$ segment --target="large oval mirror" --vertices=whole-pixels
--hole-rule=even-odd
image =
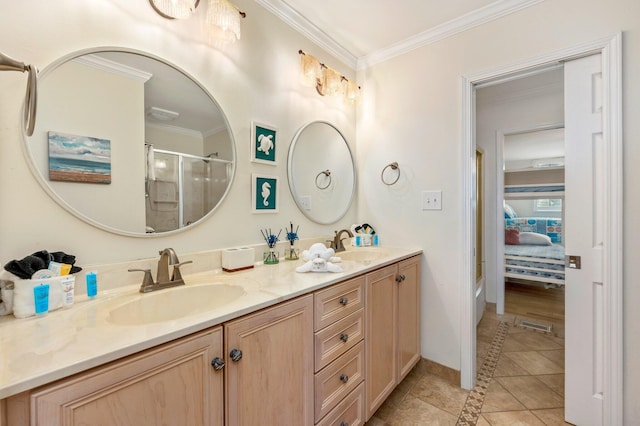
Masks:
[[[348,144],[342,133],[332,124],[322,121],[314,121],[302,127],[295,135],[288,154],[288,176],[289,186],[293,197],[298,207],[304,215],[314,222],[321,224],[328,224],[335,223],[345,215],[351,205],[355,191],[355,167],[352,154]]]
[[[146,53],[122,49],[102,49],[85,51],[61,59],[44,70],[40,75],[38,101],[38,118],[33,136],[25,137],[26,149],[34,174],[48,193],[65,208],[82,219],[105,230],[125,235],[142,236],[164,235],[181,230],[208,217],[228,194],[235,171],[235,145],[224,114],[210,94],[196,81],[177,67]]]

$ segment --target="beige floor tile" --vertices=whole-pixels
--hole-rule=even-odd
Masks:
[[[478,357],[480,357],[484,358],[486,355],[491,345],[490,343],[479,341],[477,341],[476,348],[476,353]]]
[[[496,380],[525,406],[529,409],[560,408],[564,406],[564,398],[555,392],[535,377],[531,376],[520,376],[516,377],[497,377],[493,380]]]
[[[557,409],[535,410],[531,412],[537,417],[545,424],[551,426],[572,425],[564,421],[564,409],[559,408]]]
[[[549,359],[555,363],[563,367],[561,368],[564,368],[565,364],[565,353],[564,349],[558,349],[560,350],[543,351],[539,351],[540,355],[541,355]]]
[[[529,351],[525,352],[509,352],[504,354],[505,357],[509,359],[532,375],[551,374],[559,374],[564,372],[564,367],[560,365],[536,351]]]
[[[492,380],[488,388],[481,410],[481,412],[493,412],[506,411],[525,410],[526,408],[511,394],[501,385],[496,380]]]
[[[502,353],[511,352],[520,352],[524,351],[531,350],[528,346],[522,343],[517,339],[514,337],[529,333],[527,332],[521,333],[507,334],[504,342],[502,348]]]
[[[378,418],[374,415],[365,423],[365,426],[386,426],[387,424],[386,422]]]
[[[496,368],[494,372],[494,377],[515,376],[520,376],[529,374],[526,370],[518,365],[512,360],[506,356],[506,353],[502,353],[497,363]]]
[[[395,413],[392,419],[387,420],[387,424],[391,426],[398,425],[398,426],[439,425],[443,426],[448,425],[454,426],[457,421],[457,416],[436,407],[418,398],[406,398],[398,408]]]
[[[389,397],[376,411],[373,416],[381,420],[386,421],[394,416],[395,412],[396,412],[397,406],[395,402],[401,403],[402,400],[394,401]]]
[[[562,349],[562,346],[555,342],[553,337],[539,332],[531,331],[531,332],[508,335],[507,340],[512,340],[526,347],[526,350],[553,350]]]
[[[510,411],[512,412],[483,413],[483,417],[493,426],[512,426],[516,425],[523,426],[545,426],[545,424],[529,411]]]
[[[560,395],[564,396],[564,386],[565,374],[554,374],[552,375],[537,375],[536,378],[543,382],[546,385]]]
[[[491,425],[484,417],[480,416],[477,421],[476,426],[491,426]]]
[[[435,375],[427,375],[417,382],[405,399],[405,402],[410,397],[415,397],[436,407],[445,410],[450,413],[457,416],[461,411],[468,396],[469,392]]]

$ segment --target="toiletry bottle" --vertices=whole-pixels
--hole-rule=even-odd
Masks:
[[[62,301],[62,307],[68,308],[72,306],[74,302],[74,289],[75,277],[71,276],[66,276],[60,280],[60,284],[63,296]]]
[[[33,290],[34,296],[35,314],[39,316],[46,315],[49,309],[49,284],[42,284],[40,285],[34,286]]]
[[[97,294],[97,274],[94,272],[87,272],[86,276],[87,296],[90,298],[94,298]]]

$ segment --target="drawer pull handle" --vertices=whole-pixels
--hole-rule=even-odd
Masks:
[[[230,356],[233,361],[236,362],[242,359],[242,351],[238,349],[234,349],[230,351]]]
[[[396,275],[395,281],[399,283],[405,280],[406,278],[406,276],[402,274],[401,274],[397,276]]]
[[[225,361],[219,357],[215,357],[211,362],[211,364],[215,371],[219,371],[223,369],[225,365]]]
[[[349,337],[348,334],[344,333],[343,332],[340,336],[340,340],[344,341],[342,342],[347,342]]]
[[[349,426],[349,424],[343,421],[340,423],[340,426]]]
[[[349,379],[349,377],[347,375],[343,374],[341,374],[339,379],[344,383],[347,383]]]
[[[339,301],[340,304],[344,306],[346,306],[348,303],[348,299],[345,297],[341,297]]]

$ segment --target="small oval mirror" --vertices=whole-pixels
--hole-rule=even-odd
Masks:
[[[314,121],[303,126],[295,135],[289,150],[287,164],[289,186],[293,197],[298,207],[305,216],[316,223],[323,224],[335,223],[346,214],[351,205],[355,191],[355,167],[352,154],[348,144],[342,133],[333,125],[324,121]]]
[[[229,191],[235,170],[235,146],[226,118],[212,96],[194,79],[172,64],[142,52],[112,48],[88,50],[65,57],[43,70],[39,83],[38,120],[32,137],[25,136],[26,151],[33,173],[47,192],[61,205],[76,216],[97,227],[119,234],[131,236],[156,236],[179,231],[210,216]]]

